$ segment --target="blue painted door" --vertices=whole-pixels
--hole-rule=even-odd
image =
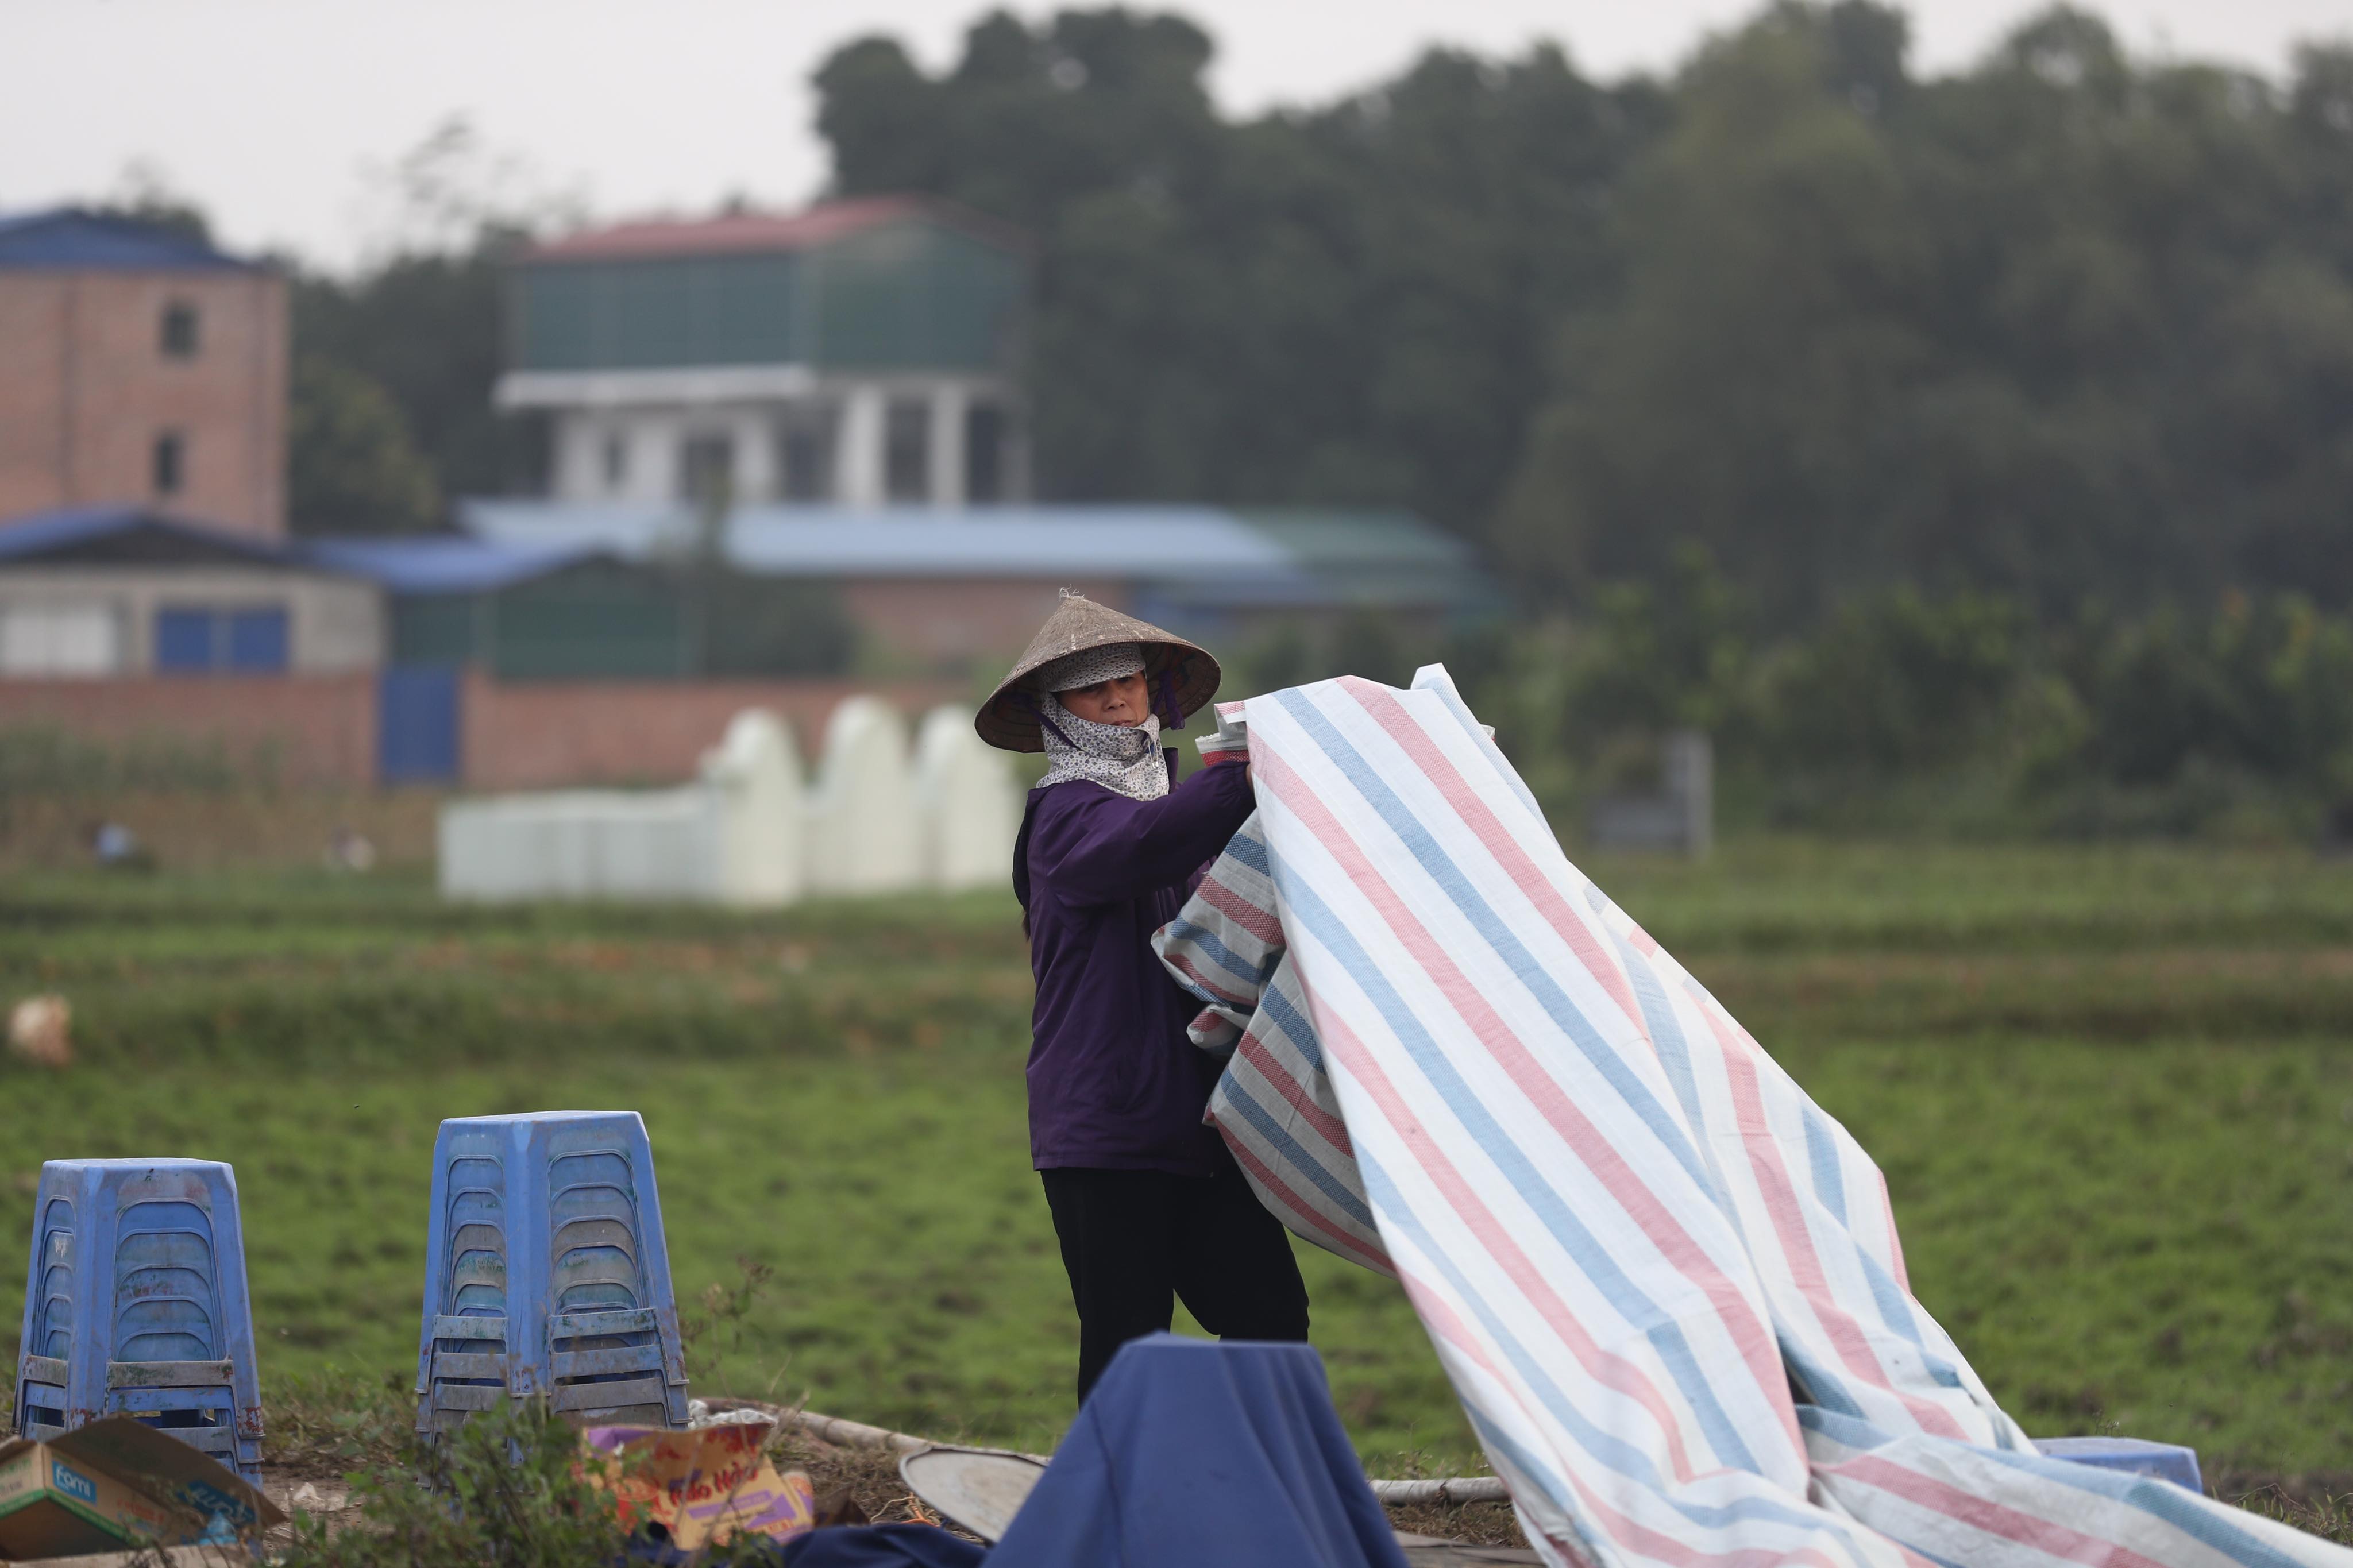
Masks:
[[[456,783],[460,774],[460,673],[454,668],[392,668],[382,671],[379,683],[379,776],[384,783]]]

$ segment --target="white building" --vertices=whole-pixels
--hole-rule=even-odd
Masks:
[[[791,216],[741,214],[703,220],[636,223],[574,236],[526,253],[511,274],[509,364],[496,394],[501,408],[547,410],[554,417],[552,497],[577,503],[692,503],[719,489],[733,502],[957,507],[1027,497],[1026,447],[1017,380],[1028,285],[1028,252],[1018,237],[978,216],[913,197],[836,202]]]

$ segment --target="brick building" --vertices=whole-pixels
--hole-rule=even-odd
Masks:
[[[166,229],[71,210],[0,221],[0,726],[66,731],[104,746],[210,748],[290,782],[521,787],[681,778],[740,707],[770,707],[799,728],[807,750],[845,695],[877,690],[911,711],[961,694],[1004,668],[1069,586],[1233,654],[1286,633],[1327,631],[1361,616],[1409,633],[1492,613],[1497,591],[1464,544],[1394,511],[1029,502],[1021,379],[1030,260],[1024,242],[984,219],[923,200],[833,203],[799,215],[632,225],[575,237],[525,254],[510,277],[508,364],[497,401],[549,416],[554,457],[548,497],[458,500],[455,533],[387,540],[284,539],[288,322],[284,279]],[[730,624],[855,638],[858,679],[785,673],[841,666],[776,658],[715,657]]]
[[[548,415],[554,457],[544,498],[458,499],[458,527],[483,541],[518,549],[595,549],[638,566],[714,557],[739,574],[823,588],[858,634],[865,667],[955,680],[1003,666],[1071,586],[1151,620],[1231,647],[1371,612],[1404,628],[1440,626],[1493,610],[1496,594],[1467,548],[1404,514],[1384,510],[1044,503],[1030,500],[1024,392],[1033,256],[1025,237],[985,216],[925,197],[874,196],[820,204],[798,214],[736,213],[595,228],[525,251],[509,272],[502,407]]]
[[[289,342],[287,284],[269,268],[224,254],[205,242],[156,226],[69,208],[0,218],[0,519],[56,509],[114,504],[159,506],[243,533],[274,537],[284,532]]]
[[[0,527],[0,679],[92,679],[121,676],[372,673],[378,666],[385,639],[382,589],[366,575],[312,559],[281,543],[120,506],[58,510]]]
[[[58,731],[123,755],[170,753],[208,758],[234,773],[300,786],[418,783],[501,789],[595,782],[661,783],[686,776],[739,709],[762,706],[786,718],[813,747],[835,705],[858,692],[878,692],[911,713],[963,692],[960,681],[693,676],[683,612],[664,574],[589,548],[514,546],[447,535],[362,542],[264,541],[133,508],[84,508],[0,523],[0,731]]]

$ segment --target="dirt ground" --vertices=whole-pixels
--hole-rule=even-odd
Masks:
[[[783,1427],[770,1443],[779,1468],[804,1470],[814,1483],[822,1523],[924,1521],[954,1529],[911,1494],[900,1475],[896,1451],[827,1442],[797,1428]],[[2343,1542],[2353,1537],[2353,1513],[2348,1513],[2347,1494],[2353,1493],[2353,1476],[2335,1473],[2307,1477],[2219,1474],[2209,1480],[2215,1494],[2329,1540]],[[1389,1522],[1398,1532],[1483,1547],[1519,1549],[1527,1545],[1508,1503],[1426,1503],[1388,1507]],[[264,1490],[281,1510],[323,1517],[332,1530],[350,1526],[361,1518],[347,1482],[319,1461],[265,1468]],[[271,1543],[283,1546],[291,1533],[280,1531]]]
[[[435,790],[407,789],[379,791],[97,791],[68,796],[22,795],[0,797],[0,872],[83,868],[91,864],[90,833],[94,824],[110,821],[129,827],[153,865],[167,870],[207,870],[228,867],[301,867],[323,864],[339,832],[364,837],[377,867],[428,865],[433,856],[436,814],[443,795]]]
[[[898,1470],[900,1456],[894,1451],[828,1443],[798,1429],[781,1429],[769,1446],[780,1469],[798,1469],[809,1475],[817,1494],[821,1523],[919,1521],[946,1524],[910,1493]],[[1501,1503],[1393,1505],[1388,1510],[1392,1527],[1403,1533],[1493,1547],[1523,1547],[1526,1544],[1508,1505]],[[346,1480],[314,1463],[264,1468],[263,1490],[290,1517],[298,1511],[322,1518],[332,1531],[356,1524],[362,1516]],[[290,1542],[290,1528],[274,1533],[269,1544],[282,1547]]]

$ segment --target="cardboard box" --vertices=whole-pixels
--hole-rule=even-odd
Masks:
[[[233,1542],[286,1521],[286,1516],[242,1478],[184,1442],[126,1415],[107,1417],[48,1440],[17,1438],[0,1443],[0,1558],[23,1559],[115,1552],[130,1547]]]
[[[815,1510],[813,1485],[802,1472],[777,1473],[763,1452],[771,1423],[723,1424],[682,1431],[627,1427],[596,1427],[586,1430],[583,1441],[592,1457],[586,1469],[590,1478],[615,1494],[617,1518],[631,1531],[659,1525],[672,1545],[687,1552],[724,1542],[740,1530],[782,1539],[813,1528]]]

